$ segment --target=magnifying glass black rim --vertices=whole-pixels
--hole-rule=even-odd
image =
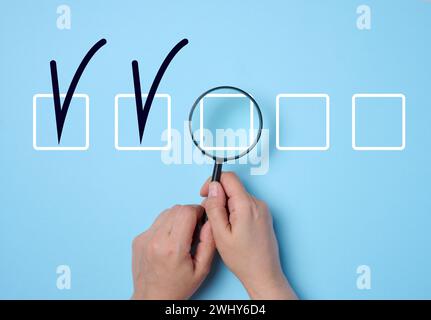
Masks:
[[[210,89],[201,94],[196,100],[193,105],[190,111],[189,116],[189,129],[192,141],[201,152],[207,156],[211,158],[218,163],[222,163],[228,161],[235,160],[245,155],[251,151],[256,145],[260,139],[263,126],[263,119],[261,111],[259,106],[254,98],[249,94],[245,91],[239,88],[232,86],[219,86]],[[258,131],[257,136],[252,144],[245,150],[243,152],[231,157],[218,157],[209,153],[200,147],[199,143],[195,139],[193,134],[192,125],[193,114],[197,106],[202,99],[208,94],[214,91],[222,89],[228,89],[232,90],[237,91],[243,94],[253,102],[257,111],[258,116],[259,120],[259,127]]]

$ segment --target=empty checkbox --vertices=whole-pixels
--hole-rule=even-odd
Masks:
[[[330,143],[330,111],[329,96],[326,94],[278,94],[276,100],[276,146],[278,150],[305,151],[324,151],[329,149]]]
[[[403,150],[405,147],[406,132],[405,115],[405,96],[402,94],[355,94],[352,98],[352,149],[362,151],[390,151]]]
[[[254,139],[254,104],[248,97],[243,94],[231,93],[210,93],[200,100],[199,107],[199,119],[200,123],[199,128],[200,140],[200,145],[203,150],[228,150],[233,151],[246,150]],[[221,130],[228,134],[230,129],[234,133],[238,133],[242,131],[249,136],[244,139],[236,139],[234,144],[225,135],[221,142],[216,133]],[[214,139],[204,139],[204,131],[210,132]]]

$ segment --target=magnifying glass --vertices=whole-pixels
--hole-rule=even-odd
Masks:
[[[263,126],[263,120],[261,111],[259,106],[253,97],[245,91],[239,88],[231,86],[218,86],[206,91],[199,96],[194,103],[190,111],[189,118],[189,129],[193,143],[205,155],[213,159],[215,162],[211,181],[220,181],[223,163],[229,161],[238,159],[249,153],[256,145],[260,139]]]

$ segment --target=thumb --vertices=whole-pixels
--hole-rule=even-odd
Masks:
[[[208,196],[202,204],[208,217],[215,240],[222,238],[230,229],[230,225],[226,208],[226,196],[224,190],[222,186],[219,182],[210,182]]]
[[[208,274],[210,270],[211,264],[215,251],[215,245],[212,233],[211,227],[208,221],[201,227],[200,234],[199,242],[197,246],[196,251],[194,258],[195,264],[195,269],[200,276]]]

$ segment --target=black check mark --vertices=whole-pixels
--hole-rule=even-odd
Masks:
[[[170,63],[178,52],[185,46],[189,43],[187,39],[183,39],[178,43],[175,46],[169,53],[164,60],[157,73],[154,79],[149,92],[144,106],[142,100],[138,62],[136,60],[132,61],[132,67],[134,86],[136,106],[140,142],[141,144],[149,112],[154,98],[157,90],[162,78]]]
[[[58,144],[60,144],[63,129],[68,110],[75,90],[82,75],[87,65],[96,52],[103,46],[108,42],[104,39],[101,39],[89,50],[81,62],[72,79],[67,92],[62,106],[61,104],[56,61],[52,60],[50,63],[52,85],[54,105],[56,120],[57,132]]]

